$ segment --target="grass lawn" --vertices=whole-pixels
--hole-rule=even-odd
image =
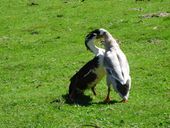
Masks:
[[[84,128],[92,127],[97,128],[153,128],[157,127],[170,128],[170,34],[170,0],[159,0],[141,1],[135,2],[135,0],[40,0],[1,0],[0,3],[0,127],[3,128]],[[77,71],[88,61],[95,56],[87,51],[84,45],[84,38],[87,33],[96,28],[106,28],[113,36],[121,41],[121,47],[128,58],[131,70],[132,82],[132,88],[130,94],[129,103],[114,103],[122,99],[112,90],[111,95],[113,102],[106,104],[102,104],[107,92],[107,87],[104,78],[97,86],[97,97],[93,96],[92,91],[86,91],[88,102],[81,104],[68,104],[65,97],[68,92],[69,78]]]

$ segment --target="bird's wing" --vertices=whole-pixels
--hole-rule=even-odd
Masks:
[[[129,70],[129,65],[127,59],[125,55],[122,51],[123,50],[119,49],[117,50],[116,51],[117,55],[120,65],[123,75],[124,79],[127,80],[129,79],[130,69]]]
[[[74,76],[70,79],[71,81],[77,78],[79,79],[85,77],[91,72],[94,71],[92,70],[98,66],[98,60],[99,58],[98,57],[94,57],[94,58],[85,64]]]
[[[124,79],[123,73],[121,67],[120,61],[118,56],[116,52],[114,51],[108,51],[105,53],[104,60],[104,64],[108,75],[110,75],[113,79],[118,81],[122,84],[125,84],[126,82]]]

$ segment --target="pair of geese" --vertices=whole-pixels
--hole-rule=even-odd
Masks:
[[[105,103],[109,103],[110,101],[110,91],[111,87],[110,86],[112,85],[115,91],[119,94],[122,99],[121,102],[126,102],[128,101],[129,93],[131,85],[131,81],[129,65],[126,57],[122,50],[120,48],[118,43],[107,30],[101,28],[93,31],[88,34],[85,39],[85,44],[88,50],[90,50],[95,56],[93,59],[88,62],[74,75],[72,77],[70,80],[69,91],[69,98],[72,102],[73,101],[88,88],[92,88],[91,89],[94,95],[96,95],[95,88],[96,84],[106,75],[106,81],[108,89],[107,94],[107,95],[104,101]],[[94,40],[99,38],[103,38],[102,42],[105,48],[105,49],[100,48],[94,45]]]

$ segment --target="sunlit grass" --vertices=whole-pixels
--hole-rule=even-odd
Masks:
[[[91,1],[87,0],[83,1],[79,0],[53,0],[49,1],[41,0],[20,0],[16,1],[12,0],[9,2],[1,0],[0,5],[0,71],[0,127],[5,128],[16,128],[27,127],[25,128],[44,127],[68,128],[93,127],[110,128],[121,127],[130,128],[135,127],[139,127],[143,128],[148,127],[170,127],[170,97],[169,93],[170,89],[169,73],[170,65],[170,30],[170,17],[160,17],[142,18],[141,16],[146,14],[162,12],[169,12],[169,0],[142,1],[138,2],[126,0],[123,1],[119,0],[95,0]],[[69,104],[65,97],[68,91],[69,79],[77,71],[88,61],[93,58],[93,54],[86,50],[84,43],[84,39],[87,33],[92,30],[101,27],[108,30],[121,42],[120,46],[127,56],[130,64],[132,80],[132,87],[128,104],[114,103],[121,99],[114,91],[111,92],[112,104],[103,104],[102,102],[106,96],[107,88],[104,78],[96,87],[97,94],[96,98],[90,91],[86,91],[87,99],[90,96],[89,102],[82,101],[83,104]]]

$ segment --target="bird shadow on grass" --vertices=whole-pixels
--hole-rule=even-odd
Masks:
[[[84,106],[88,106],[96,104],[97,105],[98,104],[99,105],[114,104],[121,103],[119,101],[113,100],[108,103],[103,102],[105,101],[96,102],[92,102],[92,98],[91,97],[86,95],[82,95],[78,96],[78,97],[74,102],[70,100],[68,94],[64,94],[63,96],[62,94],[62,98],[54,99],[56,100],[51,101],[51,103],[61,103],[61,102],[65,104],[74,105]]]
[[[92,102],[91,104],[92,98],[90,96],[82,95],[78,96],[78,97],[74,102],[70,100],[68,94],[64,94],[63,96],[62,94],[62,100],[61,98],[53,100],[53,101],[50,102],[53,103],[57,102],[58,103],[62,101],[66,104],[73,105],[88,106],[92,104]]]
[[[107,103],[103,101],[92,103],[95,104],[105,105],[108,104],[115,104],[120,103],[120,101],[114,100],[110,101],[109,103]]]

